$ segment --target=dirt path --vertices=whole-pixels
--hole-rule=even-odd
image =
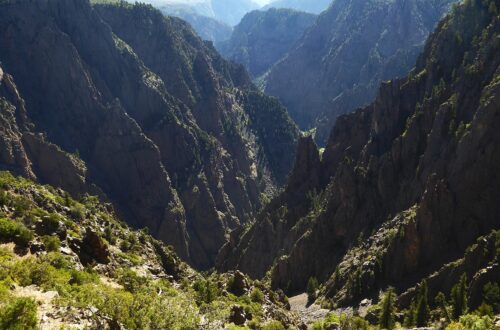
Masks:
[[[300,318],[304,323],[308,324],[312,323],[317,320],[325,317],[330,311],[326,309],[321,308],[321,306],[314,304],[307,306],[308,299],[307,294],[304,293],[299,295],[289,298],[289,302],[291,307],[291,310],[297,312]]]

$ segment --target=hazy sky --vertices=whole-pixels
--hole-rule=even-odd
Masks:
[[[260,5],[264,5],[270,2],[272,0],[253,0]]]
[[[156,4],[167,3],[192,3],[203,2],[203,0],[143,0],[144,2]],[[264,5],[272,1],[273,0],[252,0],[255,2],[259,4],[260,5]]]

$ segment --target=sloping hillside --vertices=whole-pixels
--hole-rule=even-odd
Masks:
[[[297,318],[286,309],[285,297],[270,290],[263,284],[235,273],[203,277],[190,268],[177,257],[171,248],[151,237],[146,230],[134,231],[118,220],[111,210],[111,205],[100,204],[95,197],[86,196],[80,201],[72,199],[67,192],[48,186],[41,186],[25,179],[15,178],[7,172],[0,172],[0,328],[25,330],[74,328],[109,329],[220,329],[251,318],[254,326],[265,327],[276,323],[292,326],[297,325]]]
[[[1,81],[3,105],[9,109],[5,116],[2,168],[67,189],[76,197],[88,192],[97,193],[112,202],[121,216],[129,223],[138,228],[148,227],[154,236],[174,246],[179,255],[200,268],[210,267],[229,230],[251,218],[261,204],[262,194],[272,194],[276,186],[285,181],[292,164],[298,131],[280,104],[254,90],[244,69],[223,60],[212,47],[196,36],[187,23],[175,18],[167,18],[150,6],[121,4],[90,6],[86,0],[40,2],[19,1],[0,4],[0,57],[3,73]],[[274,119],[265,132],[251,123],[262,120],[264,116]],[[256,110],[248,102],[248,95],[269,107]],[[283,152],[282,156],[274,152],[275,143]]]

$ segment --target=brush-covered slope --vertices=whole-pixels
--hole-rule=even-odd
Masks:
[[[467,247],[475,243],[479,237],[499,228],[500,164],[498,149],[500,145],[500,56],[498,0],[467,1],[442,20],[428,41],[414,68],[408,77],[382,84],[375,102],[365,108],[338,118],[327,147],[321,157],[311,137],[301,139],[295,165],[286,190],[261,212],[253,226],[233,235],[219,255],[219,268],[224,269],[238,268],[256,277],[268,274],[274,286],[293,292],[304,290],[310,277],[315,277],[326,284],[320,293],[336,305],[350,305],[358,303],[364,298],[378,298],[378,291],[393,285],[399,295],[451,261],[463,257]],[[498,278],[498,267],[488,268],[489,259],[484,262],[479,262],[467,268],[468,279],[484,267],[489,276]]]
[[[404,76],[410,71],[428,35],[442,16],[447,12],[453,0],[368,0],[337,0],[320,16],[316,23],[300,40],[282,61],[274,67],[266,78],[266,93],[279,97],[288,109],[292,117],[303,130],[319,126],[316,140],[323,145],[327,142],[329,132],[336,118],[341,114],[349,112],[372,101],[375,97],[381,81]]]
[[[274,8],[264,11],[253,11],[245,15],[241,21],[234,29],[230,39],[223,43],[218,44],[217,48],[223,56],[237,63],[243,64],[253,77],[258,77],[266,72],[287,53],[304,32],[308,28],[314,23],[316,16],[308,13],[296,11],[291,9],[275,9]]]
[[[271,324],[294,327],[297,323],[296,317],[286,309],[285,296],[272,291],[262,283],[252,281],[240,274],[216,274],[204,277],[194,271],[179,259],[171,248],[153,238],[145,231],[135,231],[117,219],[109,204],[100,204],[95,197],[86,196],[80,200],[73,200],[68,193],[50,186],[42,186],[26,179],[16,178],[7,172],[0,172],[0,328],[5,329],[108,329],[218,329],[247,323],[259,328]]]
[[[76,196],[91,192],[111,201],[124,219],[135,227],[148,227],[154,236],[174,246],[179,255],[198,267],[209,267],[223,242],[227,231],[250,218],[260,206],[261,194],[272,192],[277,184],[285,181],[293,160],[297,129],[280,104],[254,90],[244,69],[223,60],[211,46],[200,39],[186,23],[176,18],[167,18],[150,6],[121,3],[91,7],[87,0],[53,0],[36,2],[22,0],[0,3],[0,58],[3,73],[0,82],[3,107],[8,109],[3,116],[3,138],[1,167],[40,181],[63,187]],[[260,121],[269,122],[265,130],[254,124]],[[276,145],[283,151],[281,155],[274,152]]]

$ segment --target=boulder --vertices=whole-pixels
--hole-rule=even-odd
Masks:
[[[89,264],[93,262],[101,263],[106,264],[110,262],[110,253],[107,245],[104,241],[96,232],[91,230],[87,230],[81,242],[80,247],[79,256],[82,264]]]
[[[232,280],[229,285],[228,291],[236,295],[236,296],[240,296],[247,292],[249,287],[248,282],[245,276],[242,272],[238,271],[235,271]]]
[[[246,314],[243,307],[238,305],[234,305],[231,309],[229,321],[234,324],[237,325],[243,325],[246,321]]]

